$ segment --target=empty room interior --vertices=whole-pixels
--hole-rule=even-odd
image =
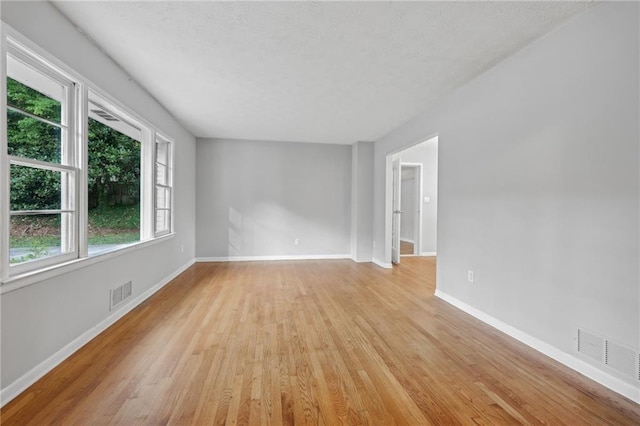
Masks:
[[[385,2],[0,1],[0,228],[0,424],[13,425],[397,424],[402,425],[497,424],[640,425],[640,4],[636,2]]]

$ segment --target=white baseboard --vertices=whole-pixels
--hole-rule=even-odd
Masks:
[[[587,377],[620,394],[632,400],[637,403],[640,403],[640,386],[635,386],[625,382],[609,374],[580,359],[530,335],[491,316],[439,290],[435,290],[435,296],[445,301],[489,325],[517,340],[542,353]]]
[[[102,321],[85,332],[12,383],[0,391],[0,408],[13,399],[62,362],[90,341],[163,287],[196,262],[192,260],[182,266],[149,289],[114,312]]]
[[[393,267],[392,263],[389,263],[383,262],[375,258],[372,258],[372,262],[380,267],[388,269],[390,269]]]
[[[420,256],[427,257],[433,257],[437,256],[437,252],[422,252],[421,251]]]
[[[352,259],[351,254],[326,254],[322,255],[287,255],[265,256],[235,256],[213,257],[200,257],[196,258],[196,262],[233,262],[256,261],[268,261],[291,260],[318,260],[341,259]]]
[[[365,259],[358,259],[352,256],[350,258],[353,262],[358,263],[371,263],[372,261],[372,259],[371,258]]]

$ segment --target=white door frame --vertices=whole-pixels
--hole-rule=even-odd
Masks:
[[[385,222],[384,243],[384,267],[392,267],[391,259],[392,245],[392,223],[393,209],[392,196],[393,184],[392,167],[393,159],[403,151],[416,145],[434,140],[438,140],[438,134],[419,140],[400,149],[390,152],[386,155],[385,168],[385,212],[384,218]]]
[[[392,216],[392,226],[391,249],[391,260],[393,264],[400,264],[400,241],[401,213],[402,215],[401,206],[401,160],[399,156],[396,156],[392,162],[392,203],[393,207]]]

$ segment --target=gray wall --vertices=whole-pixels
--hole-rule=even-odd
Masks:
[[[196,246],[197,258],[262,256],[343,255],[350,256],[351,146],[343,145],[230,140],[197,139],[197,187],[196,220],[198,232]],[[294,239],[299,239],[299,246],[294,244]]]
[[[422,164],[423,182],[423,197],[421,209],[422,221],[422,232],[421,253],[435,253],[437,250],[438,182],[438,139],[432,140],[415,145],[405,150],[400,153],[401,161],[408,163],[418,163]],[[424,204],[424,197],[429,197],[429,202]]]
[[[374,258],[389,260],[389,248],[385,242],[386,183],[385,162],[388,154],[437,134],[439,139],[438,289],[483,312],[565,353],[575,353],[576,328],[581,327],[637,349],[640,343],[639,282],[639,42],[638,3],[632,3],[598,4],[558,29],[536,41],[465,86],[430,107],[425,112],[375,143],[374,237],[376,244]],[[466,270],[475,270],[475,284],[467,283]],[[625,382],[637,387],[637,381],[624,377]]]
[[[351,255],[353,260],[357,262],[370,262],[372,258],[373,226],[373,218],[372,214],[373,204],[373,175],[374,143],[369,141],[358,141],[352,145],[352,181],[351,204]]]
[[[130,280],[133,280],[134,298],[160,282],[166,277],[188,264],[194,258],[195,234],[194,223],[195,189],[195,139],[176,122],[159,104],[137,85],[129,80],[126,74],[83,36],[47,2],[2,2],[2,19],[31,40],[78,72],[126,106],[154,124],[176,140],[174,172],[175,194],[175,237],[171,239],[70,272],[2,295],[1,300],[1,383],[3,389],[84,333],[109,317],[109,289]]]

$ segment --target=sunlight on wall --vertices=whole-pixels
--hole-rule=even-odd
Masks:
[[[242,250],[242,214],[235,209],[231,206],[229,206],[228,221],[229,219],[228,254],[236,256],[241,254]]]
[[[311,254],[317,254],[318,247],[327,253],[331,253],[336,236],[332,230],[307,215],[292,211],[281,206],[271,203],[258,203],[248,212],[243,214],[236,207],[228,206],[228,250],[227,255],[232,256]],[[308,233],[313,229],[313,237]]]

